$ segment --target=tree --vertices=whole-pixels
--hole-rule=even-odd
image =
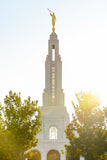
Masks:
[[[104,110],[100,109],[99,104],[100,106],[100,102],[98,98],[90,92],[86,94],[82,92],[81,92],[77,94],[76,93],[77,102],[78,102],[75,106],[74,102],[72,102],[75,112],[75,114],[72,114],[72,118],[73,118],[71,122],[67,127],[65,131],[66,135],[66,136],[69,140],[69,145],[65,145],[67,157],[67,160],[78,160],[80,155],[84,156],[85,158],[85,160],[97,160],[98,158],[100,159],[103,154],[104,156],[104,154],[106,150],[106,133],[107,135],[106,127],[104,121]]]
[[[38,150],[30,150],[32,151],[28,151],[25,156],[26,159],[27,157],[27,160],[41,160],[41,156]]]
[[[2,138],[0,141],[0,159],[4,160],[21,160],[19,159],[23,156],[24,152],[31,148],[36,146],[38,141],[36,138],[37,133],[41,130],[40,127],[41,124],[40,119],[40,109],[41,108],[37,107],[37,101],[31,101],[31,99],[30,97],[22,103],[21,98],[21,94],[16,94],[11,91],[8,93],[10,94],[5,97],[4,102],[5,106],[4,107],[0,106],[1,110],[2,115],[3,113],[4,121],[1,115],[1,118],[0,116],[1,121],[0,131],[0,138]]]

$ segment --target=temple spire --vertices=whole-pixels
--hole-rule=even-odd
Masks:
[[[62,63],[61,58],[59,54],[59,39],[58,41],[56,33],[52,34],[51,33],[50,38],[48,42],[48,53],[45,63],[45,87],[43,95],[43,106],[64,106],[64,95],[62,87]]]

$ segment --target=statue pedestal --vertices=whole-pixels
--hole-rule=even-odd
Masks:
[[[53,26],[52,30],[54,34],[55,32],[55,28]]]

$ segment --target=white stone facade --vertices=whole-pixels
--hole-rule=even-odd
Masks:
[[[37,147],[33,149],[35,149],[39,151],[41,155],[41,160],[50,160],[47,154],[51,152],[48,151],[54,151],[59,153],[59,159],[58,158],[54,159],[56,158],[50,159],[53,160],[66,160],[66,156],[61,153],[61,150],[65,150],[64,145],[68,143],[67,138],[66,140],[64,131],[66,127],[69,122],[69,116],[65,106],[64,105],[64,95],[62,87],[62,64],[61,59],[59,53],[59,41],[58,41],[56,33],[52,33],[50,36],[50,39],[48,43],[49,48],[48,53],[45,64],[45,87],[43,95],[43,105],[41,108],[41,112],[42,130],[38,135],[39,142]]]

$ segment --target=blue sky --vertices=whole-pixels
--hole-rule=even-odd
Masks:
[[[46,56],[48,53],[48,40],[51,33],[51,18],[47,9],[48,8],[55,12],[57,20],[56,23],[56,32],[58,36],[60,47],[60,53],[63,63],[63,87],[65,94],[65,104],[70,112],[72,110],[71,101],[75,96],[75,92],[93,90],[91,91],[96,92],[101,96],[102,104],[107,104],[107,0],[53,0],[38,0],[1,0],[0,3],[0,101],[3,102],[3,97],[7,94],[9,90],[22,93],[22,98],[25,98],[30,95],[33,100],[38,99],[39,101],[39,105],[42,105],[42,93],[45,86],[45,71],[44,69]]]

